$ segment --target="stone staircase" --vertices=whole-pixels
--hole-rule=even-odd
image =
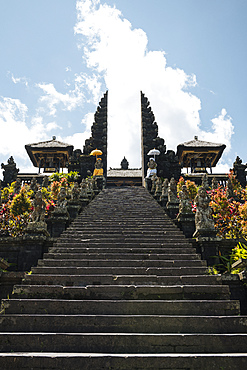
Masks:
[[[11,299],[3,300],[0,321],[0,369],[7,369],[225,369],[247,369],[247,317],[240,315],[240,302],[231,300],[228,286],[222,285],[221,277],[208,275],[206,264],[147,191],[142,187],[104,189],[63,234],[56,243],[20,285],[15,286]]]

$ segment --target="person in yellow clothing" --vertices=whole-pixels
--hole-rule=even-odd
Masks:
[[[93,171],[93,176],[103,176],[103,165],[101,157],[100,159],[99,157],[96,161],[95,166],[94,173]]]

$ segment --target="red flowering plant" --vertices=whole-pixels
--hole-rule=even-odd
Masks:
[[[243,236],[242,220],[239,207],[240,207],[241,203],[236,201],[233,199],[228,199],[226,195],[226,190],[220,186],[216,190],[211,191],[211,200],[210,205],[213,210],[213,216],[215,223],[215,227],[219,236],[223,238],[238,238]]]

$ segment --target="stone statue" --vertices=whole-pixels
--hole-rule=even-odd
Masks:
[[[151,178],[152,183],[151,192],[153,195],[155,193],[156,187],[156,182],[158,178],[156,174],[153,174]]]
[[[168,202],[171,203],[178,203],[179,201],[177,197],[177,185],[176,180],[172,177],[168,186]]]
[[[162,206],[165,206],[168,200],[168,189],[169,181],[166,177],[166,180],[165,178],[162,184],[162,190],[160,198],[160,201]]]
[[[229,178],[227,182],[226,191],[226,195],[228,199],[233,198],[234,198],[234,194],[232,182],[230,178]]]
[[[166,179],[164,179],[162,186],[162,193],[161,197],[168,197],[168,191],[169,181],[166,177]]]
[[[213,177],[212,182],[212,190],[214,190],[218,188],[218,182],[215,177]]]
[[[179,207],[179,213],[182,214],[189,214],[193,213],[192,210],[191,202],[188,189],[187,188],[185,184],[184,186],[183,184],[182,189],[179,193],[179,202],[180,200]]]
[[[47,189],[49,186],[49,177],[45,175],[43,179],[42,186],[43,187]]]
[[[158,177],[157,176],[156,182],[155,195],[154,193],[155,198],[159,200],[162,193],[162,179]]]
[[[36,178],[32,178],[30,185],[30,189],[34,192],[34,196],[36,194],[39,189],[39,186],[38,186]]]
[[[80,198],[83,199],[88,199],[87,186],[86,180],[84,179],[82,179],[80,186]]]
[[[71,198],[74,201],[78,201],[80,196],[80,190],[79,186],[77,182],[76,181],[72,189]]]
[[[195,220],[196,231],[198,231],[202,229],[213,230],[214,230],[214,222],[212,216],[212,210],[210,206],[209,207],[210,199],[205,188],[204,187],[200,187],[198,191],[198,193],[195,198],[196,211]]]
[[[154,158],[150,158],[148,164],[147,163],[148,168],[147,172],[147,176],[146,176],[147,178],[152,177],[152,176],[157,174],[157,165]]]
[[[67,198],[66,191],[65,187],[61,187],[61,188],[58,194],[57,201],[57,206],[61,208],[65,208],[67,205]]]
[[[208,177],[206,173],[202,176],[202,185],[200,186],[203,186],[207,191],[209,188]]]
[[[95,165],[95,168],[93,173],[93,177],[96,176],[103,176],[103,165],[102,160],[101,158],[97,158]]]
[[[19,194],[19,193],[21,189],[21,180],[22,179],[18,178],[17,179],[14,186],[14,194]]]
[[[19,169],[16,168],[16,164],[14,161],[13,157],[11,156],[8,160],[6,165],[5,166],[2,162],[1,167],[3,170],[4,168],[3,175],[3,180],[7,186],[8,183],[9,184],[10,184],[15,181],[16,181],[18,172],[19,172]]]
[[[35,195],[35,197],[33,201],[33,208],[34,208],[32,213],[31,216],[33,222],[43,222],[45,218],[46,204],[44,200],[42,198],[42,194],[41,190],[38,190]]]

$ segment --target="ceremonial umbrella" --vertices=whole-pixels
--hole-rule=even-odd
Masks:
[[[103,153],[101,150],[95,149],[92,151],[91,151],[90,155],[96,156],[96,158],[97,160],[97,156],[104,154]]]
[[[147,154],[148,155],[153,155],[154,157],[154,161],[155,159],[155,155],[160,155],[160,151],[154,148],[155,149],[150,150]]]

